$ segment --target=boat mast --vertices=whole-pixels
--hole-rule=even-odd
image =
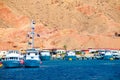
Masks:
[[[31,34],[32,38],[31,47],[34,48],[34,33],[35,35],[34,31],[35,27],[34,24],[35,24],[34,20],[32,20],[31,27]]]

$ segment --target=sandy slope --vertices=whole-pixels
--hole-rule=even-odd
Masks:
[[[66,44],[68,49],[74,49],[99,48],[120,48],[120,39],[119,37],[115,37],[114,34],[116,32],[120,33],[120,1],[118,0],[67,0],[0,0],[0,49],[14,49],[27,48],[27,40],[26,35],[30,28],[30,20],[33,19],[36,21],[36,32],[42,35],[40,36],[42,37],[38,38],[36,36],[35,42],[36,40],[35,45],[36,47],[45,48],[63,48],[64,44],[65,46]]]

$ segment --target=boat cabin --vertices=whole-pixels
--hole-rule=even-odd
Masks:
[[[35,49],[28,49],[26,52],[25,57],[26,61],[28,59],[35,60],[39,60],[40,54],[39,56],[39,51]]]
[[[66,55],[69,56],[76,56],[76,55],[75,51],[67,51]]]
[[[50,51],[48,50],[43,50],[40,52],[41,56],[51,56],[50,53]]]

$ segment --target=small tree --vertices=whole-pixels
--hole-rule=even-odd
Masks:
[[[67,46],[65,45],[62,47],[66,50],[67,50]]]
[[[76,51],[77,56],[78,55],[81,55],[83,53],[80,51]]]

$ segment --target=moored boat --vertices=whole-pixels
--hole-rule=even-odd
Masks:
[[[6,56],[2,61],[4,67],[7,68],[13,68],[22,67],[22,62],[21,64],[22,58],[19,52],[20,51],[15,50],[11,50],[7,52],[9,53],[6,54]]]
[[[67,51],[65,56],[64,59],[67,60],[76,60],[77,59],[75,51]]]
[[[47,61],[51,59],[50,51],[48,50],[44,50],[40,52],[40,57],[42,61],[46,61],[47,59]]]
[[[106,60],[113,60],[113,56],[110,50],[106,50],[103,56],[103,59]]]
[[[34,46],[34,38],[35,32],[34,31],[35,27],[34,26],[35,22],[33,21],[32,20],[31,27],[31,32],[28,32],[31,34],[28,34],[29,40],[31,41],[28,42],[28,46],[30,46],[30,48],[26,50],[26,53],[24,59],[24,66],[27,67],[39,67],[40,65],[40,61],[41,63],[40,57],[39,50],[35,49]]]
[[[27,67],[39,67],[40,65],[41,60],[40,59],[39,51],[35,49],[28,49],[26,52],[24,59],[24,66]]]
[[[120,54],[118,50],[111,50],[111,52],[113,56],[114,59],[116,60],[120,59]]]

